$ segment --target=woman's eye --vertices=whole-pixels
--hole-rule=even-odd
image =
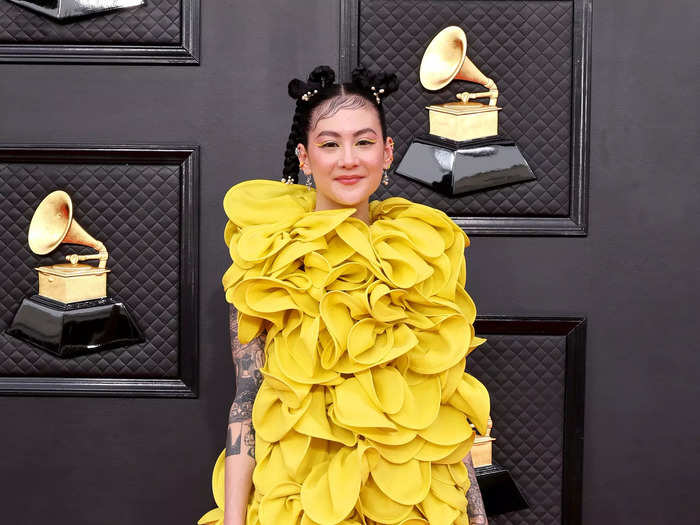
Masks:
[[[375,142],[370,140],[364,139],[363,139],[359,141],[358,140],[357,145],[371,145],[375,143]]]
[[[336,147],[338,146],[336,142],[329,141],[321,144],[320,147],[324,148],[329,147]]]

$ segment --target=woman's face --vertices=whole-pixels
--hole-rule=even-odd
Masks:
[[[368,221],[368,205],[369,197],[377,188],[381,180],[383,171],[389,167],[393,159],[393,139],[383,140],[378,113],[373,107],[368,105],[351,109],[342,108],[330,116],[319,120],[309,132],[306,147],[299,143],[299,159],[305,174],[312,174],[317,189],[316,202],[316,210],[354,207],[358,209],[358,217]]]

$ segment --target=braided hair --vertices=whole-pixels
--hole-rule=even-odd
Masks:
[[[297,183],[300,166],[295,150],[298,143],[307,146],[308,132],[314,128],[317,122],[336,113],[339,109],[372,106],[377,110],[380,122],[383,139],[387,138],[385,116],[381,100],[398,89],[398,81],[395,74],[382,72],[372,74],[363,67],[356,68],[352,73],[352,82],[335,84],[335,72],[328,66],[318,66],[310,73],[306,82],[296,79],[289,81],[288,94],[297,101],[290,134],[286,146],[282,179]]]

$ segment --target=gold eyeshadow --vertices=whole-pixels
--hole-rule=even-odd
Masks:
[[[338,145],[339,144],[335,141],[326,141],[328,142],[318,143],[313,143],[318,147],[323,147],[329,144],[334,144]],[[368,139],[361,139],[357,142],[366,142],[368,146],[369,145],[372,145],[377,143],[377,141],[376,140]]]

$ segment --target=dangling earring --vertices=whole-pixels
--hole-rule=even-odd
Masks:
[[[382,182],[386,187],[389,183],[389,178],[387,170],[383,170],[383,175]]]
[[[306,174],[306,184],[307,190],[311,190],[312,188],[312,175],[310,174]]]
[[[282,177],[281,182],[282,182],[286,184],[293,184],[294,182],[293,178],[290,174],[287,178]],[[301,152],[300,151],[298,145],[295,149],[295,152],[298,158]],[[299,169],[303,168],[304,164],[299,158],[298,159],[299,167]],[[298,180],[298,176],[297,174],[297,178]]]
[[[387,141],[391,149],[391,155],[389,159],[389,168],[391,167],[391,163],[393,160],[393,153],[394,145],[395,145],[394,141],[390,136],[387,140]],[[386,186],[390,185],[389,184],[389,178],[387,169],[383,169],[383,174],[382,183]]]

